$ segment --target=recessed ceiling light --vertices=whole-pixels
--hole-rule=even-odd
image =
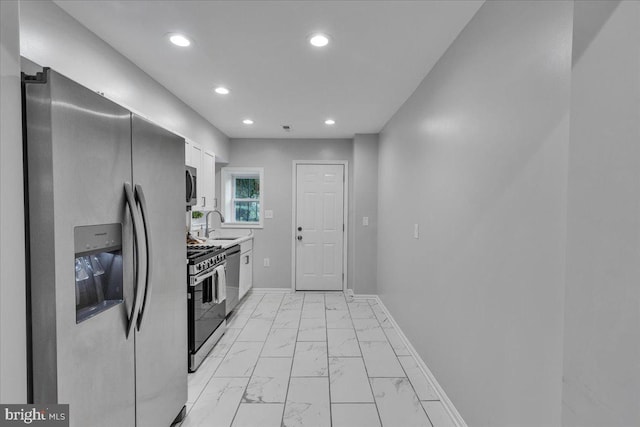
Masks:
[[[329,38],[327,35],[320,33],[316,33],[318,34],[313,34],[309,39],[310,44],[316,47],[323,47],[329,44]]]
[[[326,119],[324,123],[327,125],[333,125],[335,124],[335,120],[331,119]]]
[[[181,34],[171,34],[169,38],[170,41],[175,45],[182,47],[186,47],[190,45],[191,43],[190,39],[185,36]]]
[[[249,119],[245,119],[244,118],[243,123],[247,125],[251,125],[255,122],[253,120]]]
[[[223,95],[229,94],[230,90],[228,88],[221,86],[217,87],[213,90],[217,93]]]

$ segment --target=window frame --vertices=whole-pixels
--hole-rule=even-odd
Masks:
[[[221,224],[222,228],[264,228],[264,171],[262,167],[223,167],[221,170],[221,210],[225,218],[225,222]],[[247,178],[250,177],[258,177],[260,191],[258,199],[235,199],[235,180],[238,178]],[[259,205],[258,214],[260,220],[256,222],[236,221],[234,205],[234,201],[257,201]]]

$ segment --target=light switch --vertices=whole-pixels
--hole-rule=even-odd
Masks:
[[[363,216],[362,225],[364,226],[368,226],[369,224],[369,218],[365,216],[364,218]]]
[[[268,219],[272,219],[273,217],[273,210],[265,210],[264,213],[265,218]]]
[[[414,224],[414,231],[413,236],[415,239],[419,239],[419,226],[418,224]]]

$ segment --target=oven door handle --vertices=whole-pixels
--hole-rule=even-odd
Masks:
[[[146,201],[142,187],[138,183],[135,186],[135,196],[140,207],[141,216],[144,230],[146,253],[146,274],[144,290],[144,296],[141,304],[140,311],[137,318],[137,330],[139,331],[141,326],[142,320],[145,313],[152,289],[152,250],[148,210],[147,211]]]
[[[216,274],[216,269],[217,268],[213,267],[205,273],[200,273],[200,275],[195,277],[192,276],[189,280],[189,285],[192,286],[196,286],[203,282],[210,277]]]
[[[139,311],[142,298],[143,282],[146,278],[146,261],[141,263],[141,258],[146,255],[146,251],[142,250],[141,246],[144,241],[140,215],[137,208],[131,184],[125,181],[124,185],[125,197],[130,213],[132,221],[134,234],[135,266],[135,279],[136,287],[134,292],[134,298],[129,317],[126,336],[129,337],[136,323],[137,315]]]
[[[195,286],[199,284],[205,280],[206,279],[214,275],[215,273],[215,268],[212,269],[206,273],[196,277],[194,279],[191,283],[191,286]]]

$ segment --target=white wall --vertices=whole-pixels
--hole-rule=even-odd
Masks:
[[[350,250],[352,254],[353,265],[350,271],[350,288],[357,294],[377,294],[377,225],[378,219],[377,211],[378,195],[377,191],[378,181],[378,134],[356,134],[353,141],[353,191],[351,199],[353,216],[353,221]],[[368,226],[363,225],[363,217],[368,217]]]
[[[52,2],[48,0],[41,1],[21,1],[20,19],[21,54],[37,64],[50,67],[85,86],[93,90],[103,92],[105,96],[165,128],[199,144],[206,149],[212,150],[220,161],[228,161],[228,138],[221,132],[129,60],[124,57]]]
[[[26,403],[26,324],[25,291],[24,235],[24,222],[22,168],[22,131],[20,101],[19,6],[19,1],[0,1],[0,106],[0,312],[0,403]]]
[[[264,208],[274,212],[273,219],[264,219],[264,229],[254,229],[254,255],[253,278],[255,287],[291,288],[292,226],[292,160],[347,160],[350,164],[350,185],[352,181],[352,168],[353,140],[338,139],[231,139],[230,156],[232,162],[225,166],[234,167],[264,167]],[[270,267],[263,267],[263,261],[267,256],[270,260]],[[350,225],[354,216],[349,214]],[[349,256],[348,263],[353,263]],[[348,191],[353,194],[351,187]]]
[[[574,20],[574,53],[571,100],[571,134],[568,182],[567,247],[563,404],[563,425],[567,427],[623,427],[640,425],[640,94],[640,3],[635,1],[617,2],[576,2]]]
[[[380,133],[379,162],[378,293],[470,426],[559,426],[561,419],[561,396],[565,210],[571,63],[572,2],[558,1],[493,1],[485,3],[413,94]],[[420,224],[420,239],[413,239],[414,224]]]

